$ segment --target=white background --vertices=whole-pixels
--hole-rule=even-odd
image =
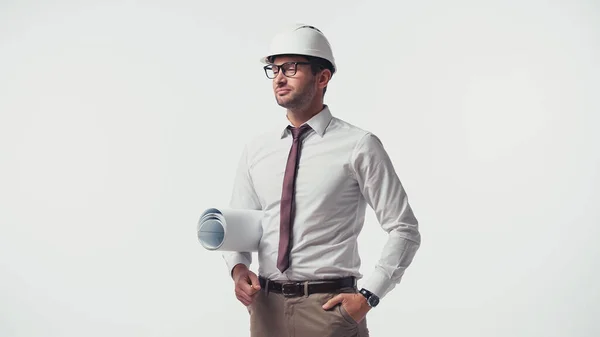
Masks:
[[[196,222],[203,209],[228,203],[233,174],[246,137],[275,124],[284,112],[276,103],[259,61],[271,37],[284,25],[301,21],[319,27],[331,41],[339,68],[325,95],[334,115],[379,135],[393,160],[421,226],[423,244],[400,285],[367,317],[372,336],[491,336],[588,337],[600,335],[600,245],[600,135],[600,5],[594,1],[374,1],[236,2],[172,1],[0,1],[0,336],[248,336],[247,310],[234,298],[233,287],[220,254],[203,250],[196,238]],[[364,275],[371,271],[386,238],[370,210],[360,241]]]

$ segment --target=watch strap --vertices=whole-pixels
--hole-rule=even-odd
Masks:
[[[363,288],[358,292],[362,295],[367,299],[367,302],[369,306],[374,307],[378,305],[379,301],[379,300],[378,296],[375,295],[366,289]]]

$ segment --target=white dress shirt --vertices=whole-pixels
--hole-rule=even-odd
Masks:
[[[305,123],[312,127],[303,138],[296,180],[295,203],[295,217],[292,224],[290,262],[289,268],[282,274],[277,268],[280,219],[280,205],[285,167],[292,143],[291,132],[286,129],[290,122],[273,132],[264,133],[247,142],[240,160],[235,179],[230,206],[234,208],[262,210],[266,213],[262,223],[263,232],[258,251],[259,275],[274,280],[316,280],[352,276],[362,279],[357,239],[363,227],[367,203],[373,209],[382,229],[388,233],[388,239],[383,247],[364,247],[381,251],[381,256],[375,268],[361,286],[382,298],[397,285],[420,245],[421,240],[417,221],[408,202],[406,193],[380,140],[373,134],[332,116],[329,107],[325,105],[323,110]],[[223,256],[230,271],[238,262],[250,266],[253,257],[249,252],[225,252]]]

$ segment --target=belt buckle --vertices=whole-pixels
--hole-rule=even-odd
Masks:
[[[291,282],[289,283],[283,283],[282,286],[282,293],[284,296],[285,297],[290,297],[297,296],[298,284],[296,283]]]

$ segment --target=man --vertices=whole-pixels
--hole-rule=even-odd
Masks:
[[[317,27],[298,25],[273,38],[270,54],[262,59],[267,77],[271,79],[277,104],[286,109],[286,117],[280,129],[262,134],[246,144],[237,170],[231,202],[232,208],[264,210],[263,233],[258,252],[259,276],[249,270],[252,255],[248,252],[230,252],[223,255],[235,284],[235,295],[249,310],[251,336],[339,337],[368,336],[366,314],[397,285],[420,245],[420,233],[404,189],[382,144],[376,136],[333,116],[328,106],[323,103],[324,94],[332,76],[337,70],[329,42]],[[381,249],[381,257],[372,273],[359,290],[355,281],[361,277],[357,238],[363,226],[367,203],[372,207],[381,226],[388,234],[387,242]]]

